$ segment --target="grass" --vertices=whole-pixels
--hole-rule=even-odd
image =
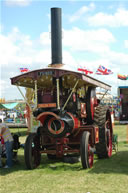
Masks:
[[[120,125],[116,124],[114,128],[114,133],[118,134],[118,139],[119,143],[118,147],[118,151],[116,154],[114,151],[112,157],[109,159],[98,160],[96,156],[95,157],[94,165],[92,169],[83,170],[80,162],[73,164],[65,163],[60,161],[56,162],[47,159],[46,155],[42,155],[42,160],[40,165],[37,169],[33,170],[27,170],[24,163],[24,151],[21,147],[18,152],[18,158],[19,162],[12,167],[14,168],[8,169],[0,169],[0,193],[7,193],[88,193],[86,192],[95,193],[116,193],[114,192],[123,193],[127,193],[128,191],[127,187],[128,183],[128,145],[126,142],[126,131],[127,125]],[[20,142],[24,144],[26,137],[26,129],[20,129],[21,136],[20,137]],[[17,132],[17,129],[12,129],[12,132]]]

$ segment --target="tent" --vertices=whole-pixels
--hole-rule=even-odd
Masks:
[[[0,103],[0,109],[2,110],[9,109],[10,110],[16,107],[18,103],[12,103],[4,104]]]

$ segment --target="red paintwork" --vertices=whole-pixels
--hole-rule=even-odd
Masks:
[[[95,127],[95,143],[99,143],[99,128],[97,127]]]
[[[109,141],[108,144],[109,142],[108,147],[108,157],[111,157],[112,155],[112,138],[109,131],[109,134],[107,131],[108,139],[109,137]]]
[[[55,154],[59,157],[61,157],[65,154],[63,153],[80,153],[80,141],[82,134],[84,131],[88,131],[90,134],[90,140],[89,138],[90,147],[93,147],[96,141],[95,140],[95,132],[96,128],[93,126],[91,125],[89,126],[80,127],[79,129],[79,133],[76,132],[78,131],[78,127],[74,132],[72,136],[69,132],[65,137],[61,138],[54,138],[47,135],[44,135],[42,141],[43,141],[42,146],[47,148],[44,150],[39,151],[42,153]],[[91,163],[94,163],[91,161],[93,157],[92,157],[93,155],[91,153],[89,154]],[[77,136],[76,134],[77,133]]]
[[[48,122],[48,129],[50,133],[54,134],[58,134],[62,133],[65,128],[65,126],[64,121],[60,120],[57,120],[60,122],[61,126],[58,131],[57,129],[56,131],[52,129],[51,125],[54,120],[56,120],[55,116],[54,118],[53,116]]]
[[[92,168],[94,159],[94,152],[93,154],[90,150],[91,147],[89,143],[88,145],[88,156],[89,168]]]
[[[51,112],[44,112],[42,113],[37,116],[37,120],[39,120],[43,126],[44,121],[48,115],[52,115],[53,116],[57,119],[59,119],[59,115],[58,117],[55,113]]]
[[[81,118],[86,118],[87,117],[86,108],[86,103],[81,103]]]
[[[68,115],[72,118],[74,125],[72,132],[73,134],[74,129],[78,129],[80,126],[80,120],[72,115],[70,112],[67,112]]]

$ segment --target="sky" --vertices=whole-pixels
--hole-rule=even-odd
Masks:
[[[78,67],[85,67],[94,72],[91,76],[112,86],[111,94],[117,96],[117,86],[128,85],[128,80],[124,81],[117,79],[117,73],[128,76],[128,1],[126,0],[122,1],[108,0],[107,1],[87,0],[80,1],[76,0],[55,1],[31,0],[4,0],[0,2],[0,98],[5,98],[6,100],[23,99],[17,88],[11,84],[10,78],[20,74],[19,68],[24,67],[28,68],[30,71],[47,67],[51,62],[51,50],[50,27],[51,23],[50,18],[50,9],[53,7],[58,7],[62,8],[62,43],[63,63],[65,64],[65,68],[77,71]],[[102,65],[111,70],[114,73],[110,75],[96,75],[95,73],[99,66]]]

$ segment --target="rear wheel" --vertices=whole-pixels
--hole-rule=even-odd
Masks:
[[[39,136],[37,134],[33,133],[31,133],[27,138],[25,144],[25,152],[24,150],[25,161],[26,167],[29,169],[33,169],[38,167],[40,163],[41,159],[41,155],[39,150],[40,148],[40,143]]]
[[[113,131],[112,127],[111,114],[108,108],[101,105],[100,105],[96,108],[95,112],[94,119],[95,124],[99,126],[99,142],[100,143],[96,144],[96,151],[99,158],[106,158],[111,157],[112,153],[112,141]]]
[[[82,163],[83,169],[91,168],[93,165],[94,156],[93,152],[90,151],[91,147],[89,143],[89,137],[90,133],[85,131],[84,131],[82,135],[82,136],[80,144],[81,161]]]

